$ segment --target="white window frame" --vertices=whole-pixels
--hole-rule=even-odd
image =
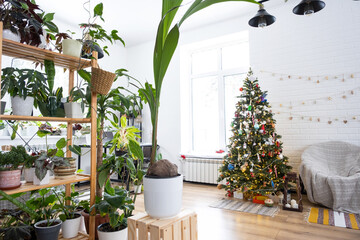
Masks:
[[[194,151],[193,126],[193,108],[192,89],[193,79],[213,76],[218,80],[218,92],[219,114],[219,149],[226,150],[225,99],[225,85],[224,78],[228,76],[247,73],[248,69],[248,66],[244,67],[225,70],[221,70],[222,64],[221,60],[222,53],[221,51],[223,47],[229,46],[249,41],[248,32],[244,31],[245,32],[238,33],[223,37],[209,40],[193,44],[186,45],[181,47],[180,56],[180,75],[181,83],[180,82],[181,99],[181,152],[193,155],[200,156],[207,155],[211,156],[217,154],[214,152],[205,154]],[[199,52],[205,51],[215,49],[217,50],[218,64],[218,68],[216,71],[199,74],[192,74],[192,55]]]

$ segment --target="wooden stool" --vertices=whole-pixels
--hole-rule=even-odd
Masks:
[[[193,240],[197,240],[197,216],[195,212],[190,210],[182,210],[176,217],[168,219],[158,219],[152,218],[145,213],[140,213],[132,217],[128,218],[128,240]]]
[[[284,191],[283,206],[283,210],[285,210],[301,212],[303,211],[302,197],[301,193],[300,184],[299,178],[296,172],[288,172],[285,178],[284,187]],[[295,181],[296,183],[296,188],[298,200],[298,208],[294,209],[295,208],[289,208],[285,206],[287,203],[287,194],[288,182],[291,181]]]

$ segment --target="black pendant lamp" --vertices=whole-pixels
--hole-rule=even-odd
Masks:
[[[297,15],[310,15],[317,12],[321,10],[325,7],[325,2],[324,2],[320,0],[303,0],[293,9],[293,13]]]
[[[260,8],[255,16],[249,20],[248,24],[253,27],[263,27],[261,28],[268,26],[272,24],[276,21],[276,18],[268,13],[264,8],[262,4],[261,3]],[[259,1],[259,3],[266,2],[264,1]]]

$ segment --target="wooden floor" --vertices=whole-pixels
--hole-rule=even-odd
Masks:
[[[183,207],[193,209],[198,213],[198,226],[199,240],[231,240],[254,239],[258,240],[269,239],[283,239],[316,240],[347,239],[351,240],[360,239],[360,230],[356,230],[337,227],[333,227],[324,225],[307,223],[306,218],[310,207],[315,205],[308,202],[305,195],[304,208],[304,213],[285,211],[281,210],[275,217],[270,217],[252,214],[207,207],[212,203],[224,196],[224,190],[218,190],[216,186],[190,183],[184,183],[183,196]],[[144,212],[143,193],[137,196],[136,205],[136,212]]]

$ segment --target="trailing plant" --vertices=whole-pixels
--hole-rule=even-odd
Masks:
[[[98,45],[107,55],[111,55],[107,52],[108,46],[101,47],[97,42],[98,41],[104,42],[108,41],[112,44],[117,41],[120,41],[125,47],[125,43],[123,40],[118,34],[118,30],[113,30],[109,33],[99,25],[94,23],[98,17],[104,22],[103,13],[103,3],[99,3],[94,7],[93,12],[93,16],[89,18],[89,23],[83,23],[79,24],[82,29],[83,27],[83,34],[82,41],[84,44],[83,50],[86,57],[91,57],[93,48],[92,49],[92,44]]]

